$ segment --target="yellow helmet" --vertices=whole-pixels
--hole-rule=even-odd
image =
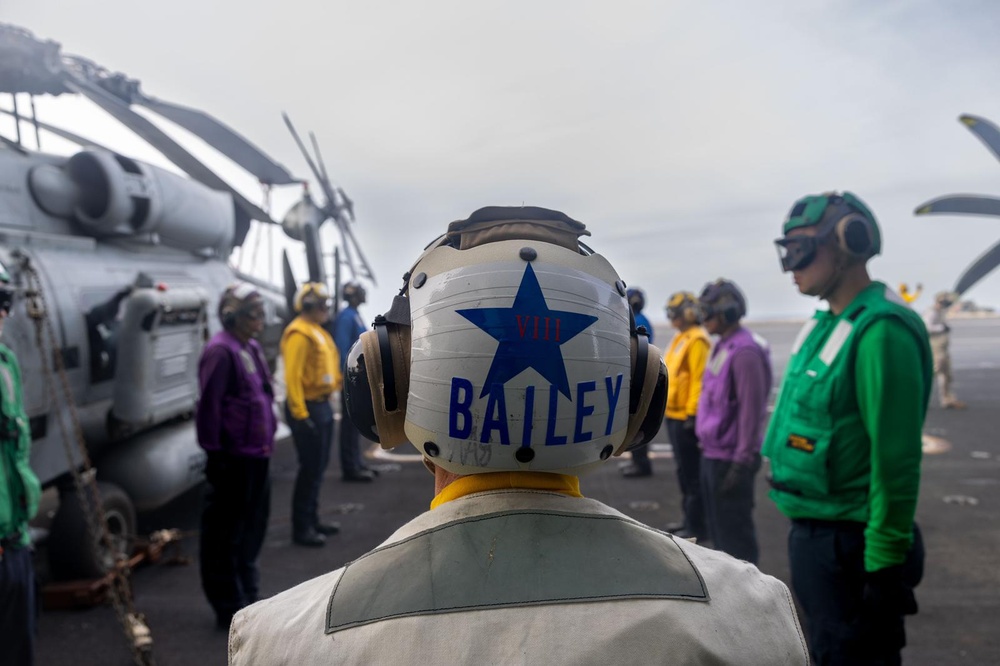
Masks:
[[[329,307],[330,303],[330,294],[325,284],[318,282],[307,282],[300,287],[295,296],[293,303],[294,308],[296,312],[310,311],[323,306]]]

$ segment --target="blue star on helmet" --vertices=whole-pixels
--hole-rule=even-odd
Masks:
[[[524,273],[512,306],[508,308],[486,308],[457,310],[456,312],[496,339],[499,343],[479,397],[485,396],[494,384],[504,384],[528,368],[532,368],[570,399],[569,383],[560,347],[595,322],[598,317],[578,313],[549,309],[532,266],[528,264]]]

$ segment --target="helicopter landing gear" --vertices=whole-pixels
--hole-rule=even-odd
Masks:
[[[52,522],[48,541],[49,563],[54,580],[69,580],[102,577],[110,571],[119,557],[129,559],[136,533],[136,518],[134,506],[125,492],[115,484],[104,482],[96,482],[101,511],[96,509],[90,487],[84,489],[89,507],[82,505],[78,494],[71,483],[60,489],[60,506]],[[95,518],[103,513],[108,535],[108,543],[104,539],[97,524],[97,534],[92,533],[88,520],[88,514]]]

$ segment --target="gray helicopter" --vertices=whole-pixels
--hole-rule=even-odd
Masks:
[[[197,368],[202,345],[220,326],[216,315],[218,295],[236,280],[251,281],[267,301],[267,326],[262,339],[272,362],[297,284],[286,250],[283,257],[284,285],[273,285],[233,268],[228,261],[233,249],[245,244],[252,221],[277,224],[263,208],[248,200],[132,106],[142,106],[188,130],[257,178],[264,187],[306,185],[242,136],[206,113],[146,96],[137,82],[80,57],[63,54],[59,43],[38,39],[22,28],[0,24],[0,93],[10,93],[14,108],[0,111],[14,118],[15,137],[0,137],[0,262],[9,274],[17,294],[2,340],[16,353],[22,368],[25,404],[32,435],[32,465],[45,488],[58,488],[60,502],[48,535],[49,566],[55,579],[101,576],[135,537],[136,513],[160,507],[202,482],[205,456],[197,445],[190,418],[198,398]],[[286,115],[285,120],[326,198],[317,204],[307,191],[280,223],[286,234],[304,245],[310,281],[327,282],[318,229],[331,220],[342,240],[333,262],[338,287],[341,262],[347,264],[354,279],[375,279],[352,231],[353,203],[329,179],[313,134],[314,161]],[[34,95],[77,94],[91,100],[165,156],[191,178],[127,157],[66,129],[41,122],[34,112]],[[72,157],[40,153],[41,132],[50,132],[81,147]],[[81,483],[92,483],[80,470],[96,470],[97,494],[79,492]],[[98,539],[87,520],[97,511],[109,538]],[[19,113],[18,96],[30,96],[30,116]],[[26,148],[21,129],[34,130],[34,149]]]

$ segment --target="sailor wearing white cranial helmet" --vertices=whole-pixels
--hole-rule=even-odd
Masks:
[[[384,544],[346,566],[243,610],[233,621],[229,663],[384,663],[438,661],[641,663],[658,652],[680,662],[807,664],[804,642],[786,586],[748,564],[659,532],[580,494],[578,474],[656,435],[664,408],[666,381],[660,352],[637,332],[625,299],[626,287],[609,263],[579,241],[586,227],[557,211],[531,207],[489,207],[450,225],[448,233],[433,242],[404,278],[404,286],[392,307],[352,348],[345,377],[349,414],[362,433],[389,449],[410,440],[422,453],[436,483],[432,509],[400,528]],[[704,630],[722,624],[726,631]]]

